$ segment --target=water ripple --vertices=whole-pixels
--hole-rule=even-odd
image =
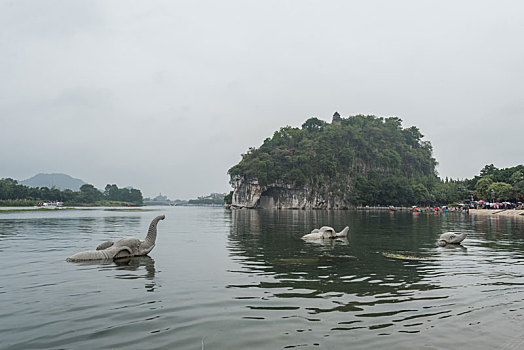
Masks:
[[[510,220],[492,220],[455,215],[430,216],[382,213],[313,211],[229,211],[218,208],[173,208],[160,208],[166,217],[159,227],[158,243],[150,258],[80,264],[65,263],[64,259],[75,252],[93,248],[101,242],[129,235],[143,237],[154,213],[126,213],[99,211],[1,215],[0,220],[0,304],[0,336],[2,349],[33,349],[50,348],[73,349],[111,348],[185,349],[204,348],[230,349],[307,348],[423,348],[430,344],[434,348],[492,348],[499,346],[519,348],[523,338],[516,337],[524,320],[524,229]],[[302,234],[322,225],[337,227],[351,226],[347,243],[307,244],[299,239]],[[463,247],[440,248],[434,245],[441,232],[462,230],[469,232]],[[397,252],[429,260],[405,261],[385,258],[381,252]],[[450,339],[449,334],[462,334]]]

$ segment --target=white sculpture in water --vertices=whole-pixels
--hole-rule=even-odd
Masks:
[[[463,233],[459,234],[451,232],[442,233],[437,243],[440,246],[445,246],[448,244],[459,244],[467,237],[467,233]]]
[[[315,229],[310,233],[303,236],[301,238],[305,240],[311,240],[330,239],[341,238],[346,237],[349,230],[349,227],[346,226],[343,230],[338,233],[336,233],[334,229],[328,226],[324,226],[319,229]]]

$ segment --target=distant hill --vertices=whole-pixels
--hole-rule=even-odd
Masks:
[[[72,177],[66,174],[58,173],[50,174],[46,174],[40,173],[28,179],[19,182],[20,184],[25,185],[31,187],[45,187],[52,188],[53,186],[58,189],[61,190],[69,189],[75,191],[79,191],[80,187],[87,183],[82,180]]]

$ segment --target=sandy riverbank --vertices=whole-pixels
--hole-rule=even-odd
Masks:
[[[506,210],[502,209],[498,210],[494,209],[470,209],[470,214],[489,216],[503,216],[520,217],[524,219],[524,210],[516,210],[508,209]]]

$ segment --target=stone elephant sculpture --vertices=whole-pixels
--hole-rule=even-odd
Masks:
[[[458,245],[459,244],[467,237],[467,233],[463,233],[459,234],[451,232],[442,233],[437,243],[440,246],[445,246],[448,244],[454,244]]]
[[[164,219],[166,215],[161,215],[153,219],[149,227],[147,235],[144,241],[142,241],[134,237],[126,237],[114,242],[108,241],[101,244],[93,251],[86,251],[77,253],[65,260],[69,262],[76,262],[92,260],[109,260],[127,257],[142,256],[146,255],[154,248],[157,234],[157,225],[159,221]]]
[[[324,226],[319,229],[315,229],[310,233],[303,236],[301,238],[305,240],[313,240],[328,239],[341,238],[346,237],[349,230],[349,227],[346,226],[343,230],[337,233],[332,227],[326,226]]]

